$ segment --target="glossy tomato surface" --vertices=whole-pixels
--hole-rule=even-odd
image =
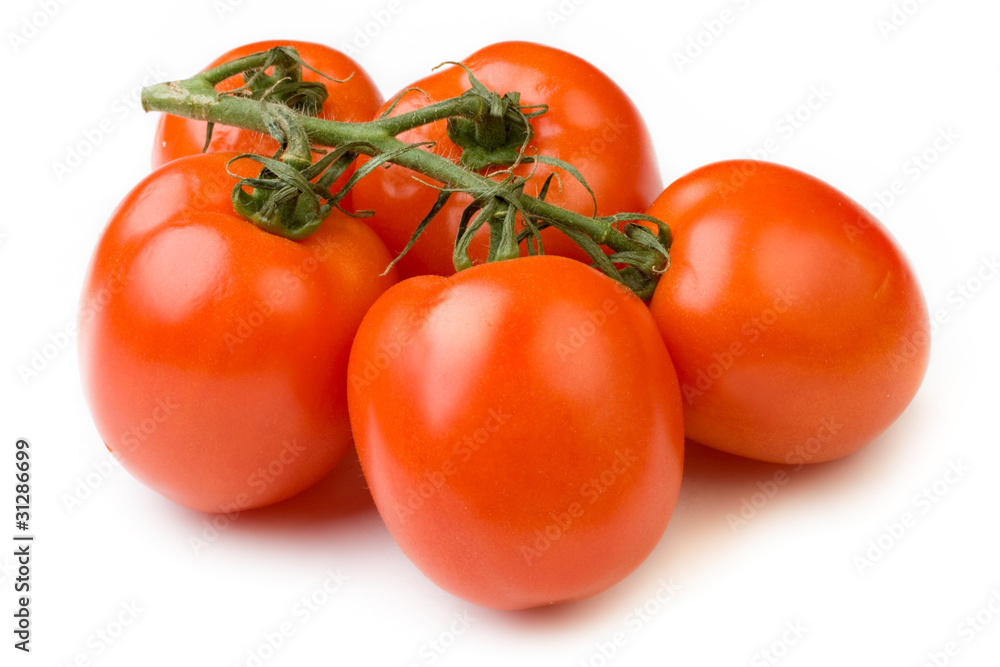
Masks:
[[[618,284],[579,262],[548,255],[481,265],[449,277],[425,276],[403,281],[380,298],[365,317],[352,350],[349,373],[349,407],[360,460],[381,516],[402,549],[433,582],[470,602],[498,609],[518,609],[578,599],[600,592],[625,577],[643,561],[661,537],[676,501],[682,472],[683,440],[681,406],[675,372],[646,305]]]
[[[596,196],[597,215],[643,211],[662,189],[655,153],[646,125],[632,101],[609,77],[583,59],[557,49],[528,42],[503,42],[483,48],[462,61],[486,87],[500,94],[520,91],[522,104],[546,104],[549,108],[545,114],[532,120],[535,135],[526,154],[544,154],[572,164],[583,175]],[[366,219],[394,254],[402,250],[439,195],[437,191],[420,182],[431,182],[400,166],[377,170],[362,180],[353,191],[355,207],[375,211],[374,217]],[[462,212],[472,199],[465,195],[454,195],[399,266],[402,277],[427,274],[448,275],[454,273],[452,251]],[[408,86],[391,116],[463,94],[470,86],[464,69],[452,65]],[[516,173],[524,177],[535,171],[524,190],[535,197],[549,174],[555,170],[561,180],[550,188],[546,201],[588,215],[594,214],[594,201],[583,186],[565,171],[543,164],[518,166]],[[398,135],[406,142],[435,142],[431,150],[457,162],[462,152],[448,137],[444,120]],[[557,230],[542,231],[545,252],[589,261],[585,253]],[[474,261],[485,259],[488,246],[485,227],[470,252]],[[386,102],[386,109],[399,96],[394,96]]]
[[[354,334],[368,306],[394,282],[394,275],[378,278],[390,259],[384,245],[366,225],[336,213],[305,241],[295,242],[266,233],[235,215],[228,200],[233,181],[224,168],[233,153],[214,153],[177,159],[147,177],[120,203],[98,244],[84,285],[79,322],[79,348],[83,385],[98,431],[125,468],[142,482],[179,504],[203,511],[230,511],[270,504],[300,492],[328,473],[351,445],[346,397],[347,360]]]
[[[929,359],[929,323],[924,298],[907,260],[883,226],[857,203],[817,178],[784,166],[754,161],[729,161],[704,166],[670,185],[647,212],[669,223],[674,235],[671,266],[657,287],[650,308],[662,332],[682,386],[687,435],[694,440],[725,451],[767,461],[798,464],[826,461],[853,453],[884,431],[905,410],[921,384]]]
[[[303,81],[324,83],[329,94],[318,117],[332,120],[358,122],[372,120],[382,103],[382,97],[376,85],[360,65],[347,55],[321,44],[291,40],[270,40],[247,44],[225,53],[210,64],[207,69],[235,59],[280,46],[293,46],[304,62],[326,75],[342,82],[331,81],[308,69],[303,70]],[[178,157],[201,153],[205,143],[207,123],[165,114],[160,117],[156,133],[152,161],[154,169]],[[214,126],[209,152],[228,151],[273,155],[278,148],[277,142],[267,135],[218,124]],[[243,75],[225,80],[216,87],[220,91],[228,91],[243,85]]]

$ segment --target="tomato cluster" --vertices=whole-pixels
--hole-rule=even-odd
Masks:
[[[310,66],[346,83],[331,85],[320,117],[358,122],[404,113],[463,93],[473,76],[493,91],[520,93],[521,103],[548,107],[533,123],[525,154],[550,156],[574,167],[581,178],[560,178],[546,201],[588,216],[645,211],[671,227],[670,264],[648,305],[623,286],[587,265],[588,256],[556,228],[543,229],[544,255],[483,264],[489,239],[477,237],[469,252],[476,265],[456,274],[451,251],[469,196],[458,193],[395,268],[385,271],[438,196],[434,186],[398,164],[373,170],[342,203],[375,212],[363,220],[334,211],[310,237],[298,242],[267,233],[234,213],[227,165],[241,177],[255,176],[251,161],[232,161],[241,152],[274,153],[274,139],[219,126],[203,154],[205,123],[164,116],[157,132],[153,171],[121,203],[100,239],[84,286],[79,335],[83,384],[99,431],[108,447],[137,478],[179,504],[209,512],[243,510],[287,499],[328,474],[354,442],[377,508],[400,547],[430,579],[462,598],[493,608],[516,609],[579,599],[608,588],[638,567],[661,538],[679,495],[685,437],[728,452],[777,463],[816,463],[848,455],[874,439],[900,415],[918,390],[928,362],[929,322],[919,286],[901,251],[878,221],[844,194],[803,172],[764,162],[734,161],[707,165],[662,188],[649,133],[636,107],[612,80],[579,57],[551,48],[517,41],[493,45],[412,85],[386,103],[359,64],[320,44],[272,42],[247,45],[216,62],[290,43]],[[457,163],[461,152],[441,119],[401,136]],[[524,179],[524,193],[538,195],[557,165],[537,162],[481,170],[488,176],[503,170]],[[241,82],[234,77],[219,88],[233,91]]]
[[[488,46],[462,61],[487,88],[502,93],[518,91],[524,104],[549,106],[547,112],[533,120],[534,136],[528,150],[565,161],[580,170],[592,192],[574,178],[565,177],[549,191],[547,201],[587,215],[603,215],[644,210],[663,188],[649,131],[634,104],[613,81],[586,61],[560,50],[525,42],[508,42]],[[417,224],[433,204],[438,193],[401,166],[390,166],[362,180],[353,192],[357,208],[374,210],[368,222],[395,255],[403,249]],[[453,196],[409,252],[397,263],[402,277],[429,274],[447,275],[453,272],[452,248],[464,209],[472,199],[460,193]],[[452,67],[415,82],[392,97],[381,111],[396,115],[458,95],[470,87],[464,69]],[[432,151],[457,161],[462,151],[448,138],[445,121],[437,121],[402,134],[399,138],[411,142],[433,142]],[[545,253],[589,261],[586,254],[565,235],[551,227],[541,231]],[[520,165],[513,170],[519,175],[531,175],[524,192],[537,195],[549,174],[560,170],[548,164]],[[485,259],[488,243],[487,228],[483,228],[469,252],[475,260]]]

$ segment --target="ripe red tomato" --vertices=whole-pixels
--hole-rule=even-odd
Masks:
[[[661,537],[676,501],[681,477],[683,450],[681,403],[674,370],[650,313],[636,296],[591,268],[566,258],[543,256],[479,265],[450,277],[422,276],[402,282],[384,294],[365,316],[350,356],[348,401],[359,457],[378,509],[399,546],[432,581],[468,601],[498,609],[518,609],[578,599],[597,593],[622,579],[643,561]]]
[[[526,154],[541,153],[567,162],[579,169],[596,196],[598,215],[644,210],[662,189],[655,153],[646,125],[632,101],[610,78],[587,62],[571,54],[550,47],[524,42],[504,42],[485,47],[462,61],[486,87],[500,94],[520,91],[522,104],[547,104],[550,110],[532,121],[535,135]],[[376,211],[367,221],[394,254],[403,249],[421,220],[432,207],[439,193],[421,182],[432,182],[398,165],[377,170],[360,181],[353,192],[356,208]],[[466,195],[454,195],[398,266],[402,277],[427,274],[448,275],[454,273],[452,250],[463,210],[472,200]],[[540,164],[519,166],[514,172],[523,177],[535,170],[524,191],[536,197],[548,175],[556,170],[562,186],[553,183],[546,201],[588,215],[594,214],[593,198],[580,183],[562,169]],[[470,87],[465,70],[453,65],[411,85],[391,114],[395,115],[459,95]],[[462,152],[448,137],[444,120],[398,135],[406,142],[435,142],[430,151],[457,161]],[[551,228],[542,232],[545,252],[588,261],[587,255],[563,234]],[[475,262],[486,258],[488,246],[485,227],[469,251]]]
[[[234,59],[280,46],[293,46],[304,62],[330,77],[345,81],[338,83],[331,81],[308,69],[303,70],[303,81],[325,83],[329,94],[318,117],[332,120],[358,122],[372,120],[382,103],[382,97],[376,85],[360,65],[348,56],[334,49],[320,44],[290,40],[268,40],[245,45],[227,52],[211,63],[207,69]],[[205,142],[207,123],[164,113],[160,118],[156,133],[152,160],[154,169],[178,157],[201,153]],[[234,151],[240,153],[254,153],[270,156],[278,149],[278,143],[269,136],[229,126],[215,125],[208,151]],[[243,84],[243,76],[237,76],[226,80],[217,86],[217,90],[226,91],[234,89]]]
[[[929,319],[921,290],[907,261],[884,227],[856,202],[814,177],[780,165],[742,160],[712,164],[696,170],[670,185],[646,212],[667,222],[674,232],[671,266],[658,285],[650,305],[677,370],[684,398],[686,434],[693,440],[726,451],[761,460],[784,463],[822,462],[850,454],[878,436],[901,414],[919,388],[929,360]]]
[[[148,176],[119,205],[98,244],[84,285],[79,322],[79,348],[83,384],[98,431],[125,468],[142,482],[179,504],[202,511],[229,511],[266,505],[299,493],[329,472],[351,445],[346,398],[347,359],[353,336],[366,310],[396,277],[378,277],[391,259],[383,244],[365,224],[336,212],[308,239],[299,243],[266,233],[235,214],[228,198],[233,182],[224,165],[236,153],[210,153],[175,160]],[[235,162],[250,171],[251,176],[260,166]]]

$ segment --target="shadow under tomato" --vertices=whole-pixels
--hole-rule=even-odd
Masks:
[[[870,451],[864,450],[844,458],[824,463],[801,465],[787,465],[757,461],[713,449],[692,441],[686,441],[684,478],[679,499],[670,526],[652,559],[663,572],[671,572],[670,559],[685,555],[688,562],[706,562],[713,553],[734,549],[738,531],[751,528],[753,523],[808,499],[828,497],[834,501],[839,494],[849,493],[850,486],[862,483],[872,465]],[[868,445],[874,450],[878,442]]]
[[[275,504],[243,512],[233,524],[231,530],[239,532],[294,534],[315,530],[330,530],[334,525],[369,516],[376,516],[377,512],[361,468],[356,451],[352,447],[335,469],[313,486],[296,496]]]
[[[905,454],[916,421],[900,419],[894,427],[854,454],[829,462],[797,466],[761,462],[722,452],[691,441],[686,442],[684,477],[676,509],[663,538],[651,556],[630,579],[636,579],[632,595],[642,598],[642,589],[652,587],[659,578],[681,575],[686,578],[701,570],[717,567],[717,562],[739,549],[744,533],[752,531],[756,522],[766,523],[805,507],[818,509],[847,501],[851,495],[880,482]],[[815,530],[822,530],[821,520]]]
[[[575,635],[579,633],[579,628],[590,623],[604,625],[608,624],[608,610],[615,607],[608,600],[618,586],[614,586],[610,589],[588,598],[571,602],[554,604],[515,611],[502,611],[482,609],[483,616],[488,616],[491,624],[510,627],[519,632],[546,635],[563,630],[570,634]]]
[[[509,613],[495,612],[495,622],[529,634],[565,631],[579,637],[580,626],[589,625],[597,630],[593,640],[606,640],[609,631],[625,629],[624,621],[634,609],[652,603],[664,583],[672,581],[682,585],[698,571],[718,567],[714,562],[739,548],[739,537],[726,519],[729,514],[739,516],[742,501],[751,497],[770,481],[785,480],[770,489],[774,492],[747,522],[746,529],[751,530],[754,520],[768,521],[768,516],[795,509],[803,502],[820,505],[833,502],[853,489],[876,484],[905,452],[914,427],[919,428],[919,418],[910,416],[855,454],[830,462],[797,466],[762,462],[722,452],[689,440],[685,444],[685,464],[680,496],[666,532],[647,560],[625,580],[598,595],[581,601]],[[665,616],[673,605],[669,601],[661,605]]]
[[[609,632],[617,629],[615,621],[622,621],[636,606],[644,604],[662,588],[661,580],[668,582],[675,574],[674,562],[680,555],[689,560],[696,557],[692,554],[709,552],[729,534],[724,519],[734,497],[738,507],[740,496],[759,479],[768,479],[779,469],[791,470],[795,467],[764,463],[720,452],[687,440],[685,448],[685,467],[680,496],[665,535],[645,562],[625,580],[598,595],[579,601],[519,611],[514,614],[497,612],[496,621],[520,632],[533,633],[565,632],[576,635],[582,625],[590,625],[601,630],[593,639],[604,640]]]

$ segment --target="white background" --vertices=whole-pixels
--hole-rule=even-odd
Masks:
[[[12,546],[0,546],[0,664],[254,665],[249,652],[264,653],[264,665],[911,665],[996,665],[1000,659],[1000,450],[995,425],[999,283],[988,264],[1000,248],[997,204],[999,5],[991,1],[844,0],[835,3],[782,0],[644,3],[615,0],[525,2],[185,0],[155,3],[104,0],[51,2],[6,0],[2,10],[2,113],[0,424],[0,541],[13,545],[13,448],[16,437],[30,438],[34,457],[33,652],[13,650]],[[515,38],[544,42],[577,53],[606,71],[634,98],[651,127],[666,183],[705,163],[770,147],[770,159],[814,173],[869,206],[898,179],[904,192],[879,214],[909,255],[940,325],[935,328],[929,372],[912,406],[888,432],[854,457],[797,471],[771,498],[756,494],[780,468],[690,447],[680,503],[664,538],[645,564],[624,582],[587,602],[526,612],[502,613],[470,606],[426,581],[394,545],[366,493],[355,458],[306,495],[276,507],[242,515],[213,538],[208,517],[171,505],[111,464],[82,400],[74,341],[66,339],[90,252],[115,203],[148,172],[155,119],[136,108],[139,84],[189,76],[230,47],[269,38],[295,38],[357,48],[357,58],[388,96],[444,60],[460,59],[486,43]],[[54,170],[106,120],[112,127],[69,174]],[[294,631],[275,652],[264,642],[285,623]],[[334,594],[322,593],[328,570],[347,578]],[[49,357],[36,377],[21,374],[43,349]],[[324,602],[306,617],[295,604],[313,594]],[[690,40],[705,44],[685,66],[677,65]],[[894,536],[889,529],[909,511],[916,523]],[[749,520],[734,530],[729,520],[742,509]],[[914,171],[913,157],[925,154],[934,162]],[[211,543],[196,554],[190,539],[201,536]],[[70,511],[65,501],[73,495],[88,496]],[[623,643],[607,661],[615,633]],[[888,32],[895,5],[905,9]],[[712,24],[727,9],[729,24]],[[375,37],[359,39],[366,24]]]

